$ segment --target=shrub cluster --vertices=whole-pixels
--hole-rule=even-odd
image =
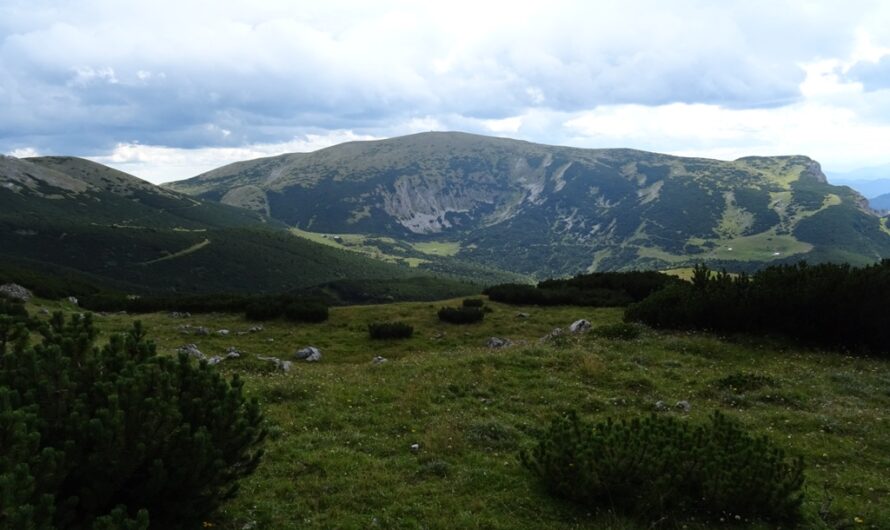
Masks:
[[[479,298],[470,298],[462,300],[462,307],[471,307],[480,308],[484,306],[484,300]]]
[[[223,312],[232,313],[243,312],[248,319],[262,321],[283,318],[297,322],[322,322],[328,319],[328,306],[321,298],[308,298],[292,295],[247,295],[237,294],[175,295],[131,297],[115,293],[100,293],[80,299],[80,306],[95,311],[125,311],[133,313],[143,313],[163,311],[177,311],[195,313]]]
[[[598,337],[615,340],[633,340],[639,338],[641,334],[641,330],[639,325],[628,323],[616,323],[597,327],[593,330],[592,334]]]
[[[413,334],[414,330],[413,326],[403,322],[386,322],[384,323],[372,323],[368,325],[368,331],[371,339],[381,340],[390,339],[397,339],[410,338]]]
[[[492,300],[504,303],[519,305],[539,305],[543,306],[566,305],[609,307],[625,306],[633,302],[642,300],[654,292],[672,284],[682,282],[676,278],[662,273],[652,271],[610,272],[584,274],[568,279],[553,279],[540,282],[536,287],[524,284],[503,284],[490,287],[483,292]]]
[[[659,416],[616,422],[610,420],[594,425],[587,424],[571,413],[556,419],[531,451],[520,454],[523,465],[538,477],[545,487],[552,493],[592,508],[613,509],[634,515],[675,518],[698,516],[773,520],[792,523],[800,518],[804,477],[802,460],[786,458],[783,452],[764,437],[752,437],[735,422],[715,411],[708,424],[693,426],[668,416]]]
[[[743,274],[733,277],[725,273],[714,274],[703,266],[696,267],[692,283],[673,285],[626,309],[625,320],[643,322],[653,327],[677,329],[698,329],[732,333],[736,332],[781,335],[812,345],[835,347],[886,354],[890,349],[890,326],[886,325],[886,304],[890,297],[890,259],[862,268],[832,264],[809,265],[805,263],[769,267],[750,276]]]
[[[0,474],[0,528],[61,529],[135,529],[156,528],[195,528],[222,503],[235,494],[238,480],[252,472],[259,462],[265,430],[257,402],[245,400],[237,375],[228,383],[208,364],[193,365],[185,355],[175,359],[157,355],[138,322],[126,335],[115,335],[101,348],[94,345],[98,334],[89,315],[65,321],[60,312],[41,328],[42,342],[30,346],[26,338],[0,350]]]
[[[469,324],[482,321],[484,317],[484,311],[476,307],[460,307],[456,308],[448,307],[443,307],[437,312],[439,320],[454,324]]]

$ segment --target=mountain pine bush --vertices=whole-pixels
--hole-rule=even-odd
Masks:
[[[887,324],[885,305],[890,297],[890,259],[877,264],[858,268],[843,264],[828,264],[808,265],[804,263],[768,267],[750,276],[743,274],[733,277],[723,272],[714,274],[702,265],[695,268],[692,283],[671,285],[628,307],[624,319],[629,322],[641,322],[656,328],[709,330],[724,333],[746,333],[780,335],[805,344],[882,355],[890,355],[890,328]]]
[[[442,307],[437,313],[440,321],[456,324],[469,324],[482,321],[484,317],[484,313],[482,309],[475,307],[462,307],[457,308],[449,307]]]
[[[522,464],[538,477],[551,493],[593,508],[613,509],[633,515],[658,518],[679,518],[695,516],[772,520],[793,523],[799,519],[803,493],[803,465],[801,459],[790,459],[765,437],[752,437],[740,425],[716,411],[708,424],[694,426],[668,416],[658,416],[615,422],[611,420],[594,425],[587,424],[572,413],[556,418],[532,450],[520,453]]]
[[[138,321],[128,333],[114,336],[100,348],[90,315],[65,320],[60,312],[41,328],[42,341],[32,345],[26,340],[9,341],[0,353],[0,528],[45,529],[140,529],[151,528],[195,528],[224,501],[235,494],[238,480],[252,472],[259,462],[265,431],[258,403],[246,400],[237,375],[228,383],[207,363],[195,365],[183,354],[177,358],[159,357]]]
[[[368,329],[370,338],[378,340],[410,338],[413,334],[414,330],[413,326],[403,322],[385,322],[383,323],[372,323],[368,325]]]

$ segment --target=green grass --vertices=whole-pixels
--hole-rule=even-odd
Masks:
[[[528,445],[556,413],[572,407],[589,420],[650,414],[656,401],[692,403],[691,419],[702,421],[717,408],[806,460],[805,528],[886,528],[890,517],[890,483],[885,476],[890,462],[890,367],[887,362],[795,348],[783,343],[749,339],[727,340],[705,334],[671,334],[645,330],[639,340],[613,341],[586,335],[543,345],[537,340],[555,327],[565,327],[578,318],[588,318],[596,327],[621,321],[621,309],[514,307],[488,302],[491,311],[480,324],[456,326],[438,322],[435,310],[444,305],[459,306],[455,301],[332,308],[329,321],[305,326],[271,321],[260,334],[234,335],[254,325],[235,315],[196,315],[189,319],[175,319],[163,313],[140,316],[162,352],[172,353],[181,344],[196,343],[206,355],[220,354],[233,345],[248,355],[222,364],[220,370],[243,375],[248,393],[262,401],[272,429],[267,455],[255,475],[242,483],[241,494],[210,522],[219,529],[266,528],[556,528],[652,528],[649,524],[572,506],[545,495],[518,463],[516,451]],[[296,363],[290,373],[274,373],[255,354],[288,357],[295,349],[309,345],[320,347],[324,356],[320,364]],[[413,325],[416,333],[408,340],[372,341],[367,334],[367,323],[398,320]],[[183,323],[231,330],[231,336],[182,336],[176,329]],[[127,328],[135,316],[109,315],[96,317],[105,334]],[[490,351],[484,344],[490,335],[511,339],[512,347]],[[660,524],[658,528],[710,528],[690,521],[682,525]],[[72,305],[40,301],[40,306],[76,311]],[[375,354],[390,359],[386,364],[372,365]],[[527,319],[516,318],[517,312],[530,313]]]
[[[413,248],[423,253],[438,256],[454,256],[461,250],[461,243],[453,241],[430,241],[428,242],[420,242],[412,244]]]

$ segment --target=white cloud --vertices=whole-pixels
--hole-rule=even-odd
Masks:
[[[13,149],[8,155],[19,158],[23,158],[40,156],[39,152],[36,149],[29,147]]]
[[[109,154],[88,157],[92,160],[134,175],[154,183],[161,183],[190,177],[233,162],[294,152],[309,152],[345,142],[378,139],[372,136],[355,134],[351,131],[334,131],[324,134],[309,134],[301,138],[295,138],[285,142],[247,145],[240,147],[210,147],[189,149],[131,143],[119,143]]]
[[[425,2],[406,0],[300,2],[273,0],[211,2],[84,0],[75,4],[36,0],[3,0],[0,11],[0,152],[29,146],[43,153],[85,155],[119,164],[157,181],[190,176],[219,162],[309,148],[312,134],[324,139],[318,145],[348,136],[379,137],[429,130],[453,129],[517,136],[530,141],[588,146],[625,146],[673,152],[728,155],[802,152],[839,168],[890,162],[886,127],[890,122],[890,89],[883,87],[882,59],[890,66],[890,3],[867,0],[845,3],[761,0],[713,2],[706,0],[551,0]]]

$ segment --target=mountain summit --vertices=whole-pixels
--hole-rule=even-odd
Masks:
[[[829,185],[817,162],[805,156],[747,157],[732,161],[680,157],[627,149],[579,149],[452,132],[431,132],[377,141],[351,142],[309,153],[286,154],[228,165],[167,187],[195,196],[251,209],[303,230],[327,233],[375,234],[416,242],[430,241],[459,245],[456,257],[539,277],[593,270],[678,267],[701,261],[737,269],[752,268],[764,263],[804,259],[868,262],[890,255],[890,234],[880,218],[869,209],[865,200],[850,188]]]

